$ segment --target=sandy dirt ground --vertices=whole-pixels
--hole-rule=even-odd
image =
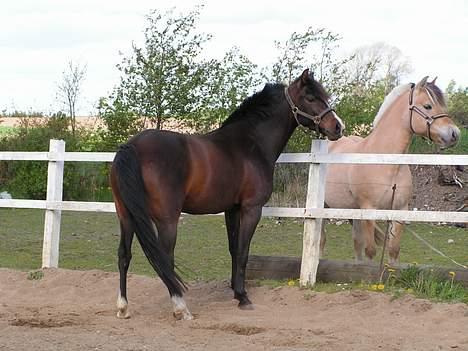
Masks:
[[[254,311],[242,311],[238,309],[226,282],[192,283],[186,296],[188,304],[195,316],[194,321],[175,321],[172,316],[170,302],[165,288],[158,279],[133,275],[129,276],[129,295],[132,317],[126,321],[115,318],[115,302],[118,284],[118,274],[98,271],[47,270],[41,280],[27,280],[27,273],[0,268],[0,350],[217,350],[445,350],[468,350],[468,307],[463,304],[436,304],[406,296],[392,301],[389,295],[364,291],[346,291],[330,294],[301,290],[296,287],[249,287],[250,296],[256,305]]]

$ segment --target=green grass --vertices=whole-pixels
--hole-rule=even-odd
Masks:
[[[18,130],[16,127],[0,126],[0,138],[2,138],[8,136],[14,135],[17,131]]]
[[[447,301],[468,303],[468,290],[463,287],[460,283],[455,282],[453,275],[451,278],[443,277],[431,271],[424,271],[412,264],[409,268],[402,270],[398,276],[390,278],[388,284],[394,290],[400,288],[412,291],[417,296],[431,299],[437,301]]]
[[[59,266],[63,268],[84,270],[97,269],[108,271],[117,271],[117,250],[119,242],[119,227],[115,214],[95,213],[62,212],[62,217]],[[182,273],[183,278],[188,281],[201,280],[207,281],[229,279],[231,263],[227,247],[227,240],[222,216],[186,216],[180,220],[176,256],[176,262]],[[0,209],[0,267],[31,271],[29,279],[42,279],[36,270],[41,267],[42,241],[44,218],[44,211],[24,209]],[[301,256],[303,224],[301,220],[290,220],[262,219],[252,241],[250,253],[258,255],[274,255]],[[412,275],[403,276],[400,281],[386,282],[384,292],[392,293],[395,298],[411,291],[417,296],[446,301],[462,301],[468,303],[468,290],[462,287],[453,288],[448,278],[436,281],[431,277]],[[425,224],[412,224],[411,228],[439,249],[463,264],[468,265],[468,236],[465,229]],[[340,225],[328,224],[327,229],[327,244],[325,258],[351,260],[354,256],[349,224]],[[403,235],[401,255],[401,262],[447,266],[451,267],[451,262],[434,253],[414,238],[409,232]],[[151,276],[155,274],[144,256],[138,243],[134,239],[133,256],[130,272]],[[372,284],[358,282],[351,284],[318,283],[314,287],[314,291],[332,292],[355,289],[376,290]],[[298,283],[285,281],[263,281],[258,283],[272,287]],[[447,239],[454,239],[454,244],[448,244]],[[314,293],[306,290],[305,294]]]
[[[62,220],[59,267],[74,269],[99,269],[109,271],[117,271],[117,259],[116,254],[119,241],[119,232],[118,223],[114,214],[94,213],[62,212]],[[186,216],[180,221],[176,253],[176,261],[186,279],[193,280],[227,279],[230,273],[230,258],[227,247],[227,240],[222,216]],[[44,213],[40,210],[10,209],[0,209],[0,267],[30,270],[40,268],[41,262]],[[303,224],[300,220],[282,220],[279,225],[275,219],[262,219],[253,238],[250,253],[258,255],[274,255],[301,256]],[[468,236],[465,229],[424,224],[412,224],[411,228],[439,249],[463,264],[468,264],[468,256],[466,250],[468,246]],[[451,266],[451,262],[433,252],[418,241],[410,233],[405,232],[402,239],[401,262],[447,266]],[[327,227],[327,244],[325,258],[350,260],[354,256],[349,224],[338,226],[330,224]],[[136,240],[133,246],[134,257],[130,270],[139,274],[154,275]],[[448,244],[447,239],[454,239],[454,244]]]

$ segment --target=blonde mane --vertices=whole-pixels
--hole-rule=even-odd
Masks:
[[[385,98],[377,114],[374,119],[373,124],[373,128],[375,128],[383,115],[390,106],[405,92],[410,89],[411,83],[406,83],[408,84],[403,84],[394,88]]]

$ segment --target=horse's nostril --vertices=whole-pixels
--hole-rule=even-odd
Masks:
[[[452,132],[452,140],[455,141],[458,139],[458,134],[454,129]]]
[[[336,125],[336,132],[337,134],[341,134],[341,126],[338,122]]]

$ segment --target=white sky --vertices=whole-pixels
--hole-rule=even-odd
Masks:
[[[411,61],[414,70],[407,80],[415,81],[426,75],[439,76],[438,83],[443,90],[451,79],[455,79],[459,85],[468,86],[468,2],[464,0],[439,0],[345,1],[332,0],[322,1],[252,1],[240,0],[232,1],[210,0],[201,1],[179,0],[115,0],[111,1],[89,0],[72,1],[54,0],[3,0],[0,6],[0,110],[37,110],[45,112],[57,111],[61,106],[56,97],[58,83],[69,60],[87,65],[88,69],[78,107],[80,115],[93,114],[98,97],[107,95],[118,81],[119,73],[115,66],[121,59],[119,52],[129,53],[132,41],[141,41],[146,23],[144,17],[151,9],[164,10],[176,5],[177,11],[187,11],[199,4],[204,4],[198,29],[215,36],[206,46],[206,54],[220,59],[229,48],[235,45],[255,63],[261,66],[272,63],[276,56],[273,40],[286,40],[293,31],[303,32],[309,26],[324,27],[342,36],[341,47],[344,52],[350,52],[357,47],[381,41],[399,48]]]

